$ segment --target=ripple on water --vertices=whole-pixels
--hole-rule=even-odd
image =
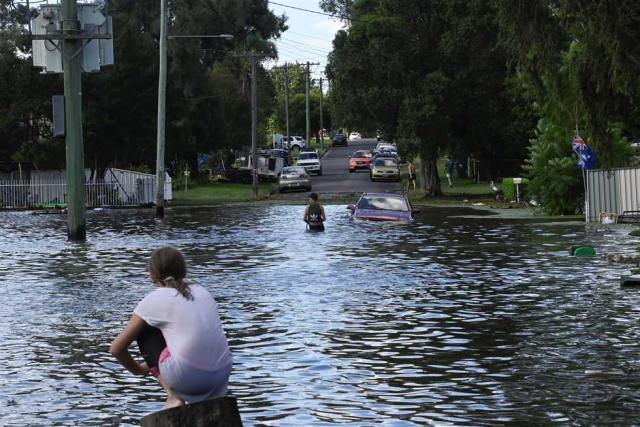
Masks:
[[[593,244],[600,253],[635,254],[637,241],[619,229],[599,230],[575,223],[550,225],[511,221],[446,218],[441,210],[425,210],[414,225],[350,224],[343,206],[327,206],[327,233],[307,233],[301,220],[303,206],[258,206],[170,211],[165,221],[157,221],[150,211],[89,212],[89,242],[79,245],[64,241],[65,217],[0,213],[0,276],[5,290],[0,308],[0,374],[4,404],[0,410],[2,425],[135,425],[143,414],[159,409],[164,395],[152,379],[129,376],[108,354],[108,345],[126,321],[138,300],[151,290],[145,267],[150,250],[167,243],[181,248],[188,258],[190,279],[209,288],[218,301],[235,361],[230,390],[238,397],[245,425],[320,426],[338,423],[357,426],[471,425],[577,423],[630,424],[640,408],[637,355],[640,348],[637,321],[640,311],[637,293],[620,290],[617,279],[627,268],[609,265],[603,257],[580,259],[565,256],[574,242]]]

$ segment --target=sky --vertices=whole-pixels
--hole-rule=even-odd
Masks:
[[[319,0],[275,0],[275,4],[269,0],[269,7],[278,16],[285,14],[288,18],[287,23],[289,28],[276,43],[279,54],[278,62],[273,61],[263,64],[268,68],[277,65],[282,65],[286,62],[293,63],[311,62],[320,64],[311,67],[312,77],[316,78],[322,77],[327,61],[327,55],[332,49],[332,43],[335,33],[343,27],[343,22],[326,15],[319,7]],[[302,9],[318,12],[314,13],[291,8],[285,6],[291,6]],[[47,0],[32,0],[32,4],[36,4]],[[26,0],[15,0],[24,4]],[[50,0],[54,4],[57,0]]]
[[[310,67],[313,78],[323,77],[323,73],[327,62],[327,55],[332,49],[332,43],[335,33],[344,26],[340,21],[325,15],[302,11],[280,5],[287,5],[323,13],[319,6],[319,0],[276,0],[277,5],[269,1],[269,8],[277,15],[285,14],[288,18],[287,23],[289,28],[276,43],[279,54],[277,65],[282,65],[286,62],[292,63],[299,62],[317,62],[321,64]],[[268,66],[277,64],[264,64]]]

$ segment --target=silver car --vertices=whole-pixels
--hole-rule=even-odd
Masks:
[[[280,192],[290,189],[302,189],[308,191],[310,191],[312,187],[311,180],[304,167],[297,166],[283,168],[278,180],[278,187]]]

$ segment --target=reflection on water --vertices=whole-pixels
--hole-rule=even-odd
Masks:
[[[131,377],[109,355],[108,346],[139,300],[152,288],[145,271],[150,250],[167,243],[181,248],[189,260],[191,280],[207,287],[217,298],[235,359],[230,391],[239,398],[244,425],[302,426],[340,423],[357,426],[529,424],[631,424],[640,408],[637,354],[640,350],[638,319],[640,308],[638,292],[620,290],[618,277],[628,269],[607,264],[605,258],[568,258],[568,248],[577,242],[595,244],[599,254],[634,253],[639,240],[627,236],[628,229],[587,229],[583,224],[544,224],[533,222],[448,217],[450,210],[426,210],[414,225],[354,224],[347,221],[344,206],[329,206],[326,233],[307,233],[301,219],[303,206],[258,206],[171,211],[164,221],[155,220],[151,211],[106,211],[89,213],[90,242],[78,245],[66,242],[64,217],[0,213],[0,277],[3,287],[0,321],[1,425],[83,425],[136,424],[142,415],[160,409],[164,394],[151,378]]]

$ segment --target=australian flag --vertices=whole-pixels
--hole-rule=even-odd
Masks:
[[[578,158],[578,166],[583,170],[594,169],[597,157],[595,153],[584,141],[579,135],[573,136],[572,145],[573,151],[577,154]]]

